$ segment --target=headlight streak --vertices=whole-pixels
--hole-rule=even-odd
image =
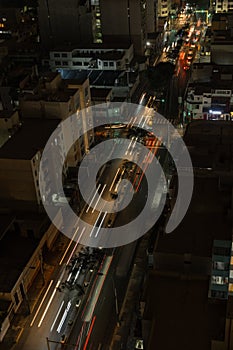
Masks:
[[[112,103],[111,107],[107,104],[98,105],[97,109],[93,106],[86,109],[85,113],[81,112],[62,121],[63,127],[59,126],[51,136],[44,150],[40,166],[39,182],[41,195],[45,199],[43,203],[48,214],[56,227],[69,237],[71,237],[70,226],[75,225],[85,234],[77,235],[76,239],[82,244],[92,247],[100,247],[110,248],[130,243],[143,235],[155,224],[162,212],[165,204],[164,194],[167,183],[163,168],[154,155],[156,151],[148,153],[148,149],[138,142],[138,136],[131,139],[118,139],[118,143],[111,139],[104,141],[92,148],[84,158],[79,169],[78,180],[81,195],[89,206],[87,212],[92,208],[91,212],[100,211],[104,208],[104,212],[113,213],[119,212],[125,208],[132,200],[132,183],[127,179],[121,179],[120,181],[127,181],[129,185],[124,192],[124,201],[117,201],[117,206],[113,206],[111,202],[102,198],[107,183],[100,192],[101,187],[95,191],[94,201],[90,203],[89,199],[92,198],[93,188],[96,188],[96,179],[100,168],[113,159],[124,159],[129,162],[134,162],[139,168],[144,169],[136,189],[138,191],[142,176],[146,177],[148,189],[145,205],[137,217],[130,222],[121,226],[98,228],[98,234],[93,234],[93,225],[84,221],[74,213],[68,202],[62,206],[63,216],[62,228],[58,216],[55,212],[59,209],[52,204],[48,192],[44,191],[47,182],[57,190],[51,189],[51,193],[62,193],[62,167],[54,169],[48,160],[55,157],[58,149],[51,146],[61,129],[65,131],[72,127],[74,138],[63,137],[67,142],[63,145],[66,153],[75,141],[91,129],[81,120],[84,116],[89,119],[98,112],[100,107],[107,110],[114,107],[122,113],[121,120],[125,124],[144,129],[156,137],[167,149],[174,161],[177,171],[179,188],[176,202],[165,229],[167,233],[173,231],[183,218],[188,208],[191,199],[193,186],[193,175],[191,159],[183,140],[172,124],[156,112],[144,106],[125,103]],[[161,198],[157,208],[151,206],[155,193],[162,190],[162,194],[158,193],[158,197]],[[97,118],[90,128],[101,126],[101,119]],[[114,188],[122,190],[119,180]],[[117,176],[110,186],[110,192],[116,182]],[[93,153],[102,156],[93,159]],[[147,126],[148,117],[151,123]],[[139,155],[135,162],[135,154]],[[79,118],[81,123],[76,123]],[[146,164],[145,169],[142,163]],[[90,169],[87,176],[87,169]]]

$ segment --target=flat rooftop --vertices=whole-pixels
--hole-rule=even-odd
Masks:
[[[17,131],[0,149],[0,159],[19,159],[30,160],[35,154],[38,150],[43,149],[49,138],[52,133],[60,122],[60,120],[38,119],[31,119],[29,118],[24,121],[22,125]]]
[[[109,94],[111,93],[112,89],[110,88],[91,88],[91,99],[95,101],[96,100],[101,100],[106,99]]]
[[[37,240],[27,237],[23,237],[14,231],[9,230],[1,240],[0,243],[0,293],[9,293],[12,289],[17,281],[22,272],[24,268],[27,264],[38,244]]]
[[[54,48],[51,52],[55,52],[59,51],[64,52],[68,52],[72,51],[76,49],[82,50],[86,49],[87,50],[92,50],[97,49],[95,50],[108,49],[119,49],[117,50],[125,49],[123,50],[130,48],[131,44],[127,41],[120,40],[122,41],[118,42],[120,41],[116,41],[115,36],[113,41],[109,40],[109,42],[100,43],[86,44],[88,45],[83,44],[79,45],[61,45]]]
[[[191,83],[188,85],[188,90],[192,89],[196,92],[195,93],[200,95],[206,92],[210,92],[212,88],[213,89],[222,89],[233,90],[233,81],[229,80],[220,80],[214,79],[216,80],[211,80],[207,82],[203,82]]]
[[[63,70],[62,74],[62,78],[66,80],[67,79],[84,79],[89,78],[90,84],[90,86],[103,86],[105,87],[110,86],[114,86],[117,78],[119,86],[125,86],[127,85],[127,81],[126,72],[115,70]],[[130,83],[134,83],[137,77],[137,73],[130,72],[129,75],[129,81]]]
[[[221,240],[231,240],[232,235],[231,228],[231,221],[227,217],[227,208],[229,208],[229,202],[231,199],[231,192],[227,193],[219,189],[219,177],[211,172],[212,171],[195,170],[194,177],[194,189],[190,205],[185,216],[180,224],[172,233],[161,236],[158,242],[156,252],[159,252],[173,254],[190,254],[194,256],[201,257],[211,258],[212,254],[213,241],[216,239]],[[197,265],[202,262],[198,261]]]
[[[145,319],[150,319],[152,327],[150,333],[150,337],[148,350],[180,349],[199,350],[211,350],[211,339],[222,339],[224,335],[226,308],[226,301],[219,304],[215,303],[208,303],[207,299],[208,287],[208,280],[200,280],[182,279],[177,276],[162,276],[155,274],[152,270],[148,283],[148,297],[147,295],[148,305],[144,312]]]

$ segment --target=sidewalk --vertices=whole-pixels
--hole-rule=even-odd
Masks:
[[[44,278],[42,275],[41,271],[39,271],[25,297],[21,305],[12,321],[9,329],[3,340],[0,344],[0,350],[10,350],[14,344],[18,342],[23,333],[24,329],[29,321],[31,320],[31,315],[44,291],[47,287],[52,275],[56,269],[58,265],[62,255],[70,239],[59,233],[55,242],[54,242],[52,250],[48,251],[44,259],[43,269],[44,271]]]
[[[119,316],[119,324],[115,328],[114,332],[110,346],[110,350],[118,350],[123,349],[134,350],[135,348],[134,339],[134,330],[136,322],[136,314],[138,313],[141,293],[141,288],[143,284],[146,271],[147,267],[147,259],[146,250],[148,246],[148,242],[149,236],[145,235],[142,239],[138,246],[135,258],[134,263],[124,300]]]

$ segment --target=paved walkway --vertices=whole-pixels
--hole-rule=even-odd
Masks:
[[[133,267],[125,297],[120,313],[119,318],[119,323],[116,327],[114,333],[110,347],[110,350],[117,350],[124,349],[133,350],[135,349],[134,334],[134,330],[136,322],[136,315],[138,314],[140,302],[141,290],[144,280],[145,274],[147,267],[147,258],[146,251],[148,246],[148,242],[149,236],[145,235],[140,242],[138,246]]]

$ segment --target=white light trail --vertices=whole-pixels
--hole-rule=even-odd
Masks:
[[[86,208],[86,212],[87,214],[95,198],[97,193],[98,193],[99,187],[100,189],[101,184],[99,184],[97,188],[91,201],[87,209]]]
[[[71,240],[70,241],[70,242],[65,251],[59,263],[59,265],[61,265],[70,247],[78,231],[79,227],[78,227],[75,232]]]
[[[58,287],[61,281],[62,280],[59,280],[56,285],[54,290],[48,302],[44,312],[39,322],[38,327],[38,329],[41,325],[47,312],[54,297]]]
[[[54,280],[51,280],[49,285],[47,289],[45,295],[44,293],[44,297],[43,297],[41,302],[33,318],[31,324],[30,322],[30,327],[32,327],[37,316],[40,310],[47,295],[52,285],[53,281]]]
[[[119,167],[118,169],[113,180],[109,189],[110,193],[112,189],[112,188],[114,185],[116,178],[118,174],[121,169]]]
[[[69,310],[71,306],[71,301],[69,301],[63,315],[61,320],[57,329],[57,331],[59,334],[64,323],[67,316]]]
[[[105,212],[99,226],[95,235],[95,239],[97,237],[102,225],[107,214],[107,212]]]
[[[51,327],[50,332],[52,332],[57,320],[62,308],[64,304],[64,300],[63,300],[57,313],[53,323]]]
[[[105,184],[102,189],[99,196],[97,201],[94,207],[93,208],[92,212],[93,214],[95,210],[97,205],[98,205],[98,201],[99,202],[102,195],[107,185]]]
[[[96,223],[97,223],[102,212],[100,212],[96,220],[90,233],[90,238],[92,236],[93,232],[94,231],[96,227]]]

